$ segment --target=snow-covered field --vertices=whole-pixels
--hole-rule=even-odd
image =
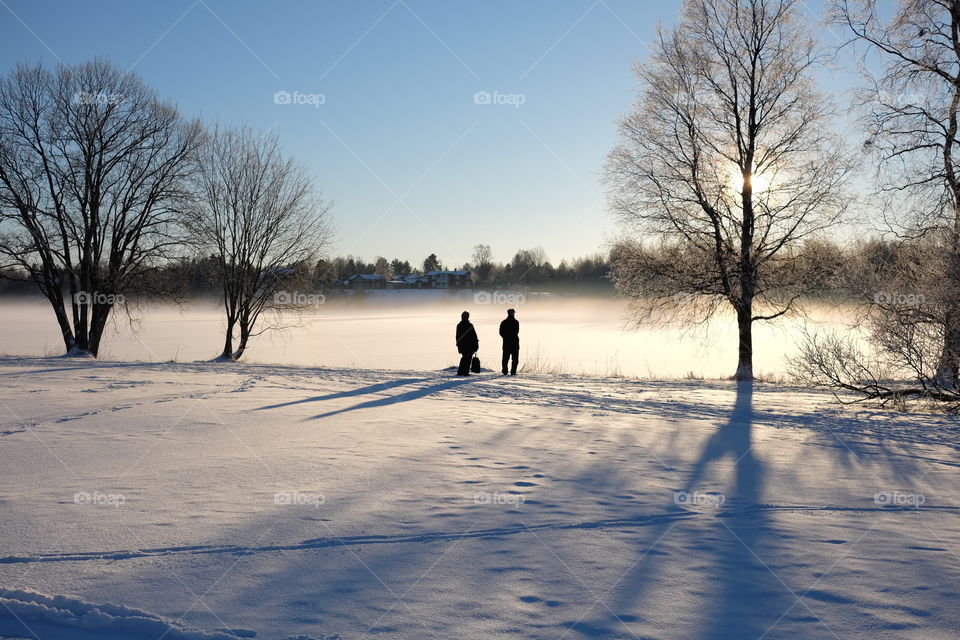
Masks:
[[[95,362],[88,359],[0,359],[0,636],[84,639],[154,638],[459,638],[726,638],[957,638],[960,631],[960,426],[950,417],[839,409],[826,395],[767,385],[680,381],[650,382],[554,375],[451,377],[448,371],[334,369],[249,365]]]
[[[349,305],[333,299],[285,319],[287,330],[266,333],[252,342],[243,360],[255,362],[361,368],[390,368],[433,371],[449,365],[456,357],[452,333],[462,310],[469,310],[480,337],[482,359],[499,359],[498,326],[508,306],[517,306],[521,327],[521,360],[528,365],[537,362],[540,370],[606,375],[613,373],[658,379],[685,377],[688,373],[711,378],[731,375],[736,364],[737,330],[733,315],[721,315],[704,328],[686,331],[646,327],[639,331],[625,329],[626,304],[613,299],[551,296],[533,297],[507,304],[476,304],[472,292],[418,291],[371,291]],[[101,357],[127,361],[208,360],[219,354],[223,344],[223,310],[215,304],[197,302],[181,307],[167,306],[138,308],[132,328],[123,312],[118,310],[103,342]],[[20,302],[4,299],[0,301],[0,354],[25,356],[60,355],[64,345],[49,305],[46,301]],[[754,331],[756,372],[778,375],[784,372],[784,356],[791,355],[804,320],[792,317],[773,324],[758,324]],[[849,314],[816,310],[815,319],[822,325],[850,321]]]

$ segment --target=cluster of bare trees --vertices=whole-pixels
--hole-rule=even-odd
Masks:
[[[828,96],[817,90],[812,76],[825,58],[800,3],[793,0],[686,0],[676,28],[660,29],[650,58],[634,67],[641,88],[636,106],[620,122],[621,144],[611,153],[606,169],[612,209],[640,239],[618,243],[611,263],[616,286],[632,300],[639,321],[676,316],[703,321],[722,308],[732,308],[738,319],[740,345],[736,379],[752,378],[752,324],[795,311],[810,289],[823,281],[822,240],[846,212],[853,170],[869,168],[859,175],[878,186],[868,204],[881,213],[897,248],[897,261],[863,265],[860,276],[842,284],[871,300],[859,317],[868,349],[859,347],[856,340],[822,333],[810,335],[795,366],[808,379],[880,398],[916,393],[940,398],[957,394],[960,360],[960,176],[955,158],[960,104],[960,3],[950,0],[900,0],[892,16],[882,17],[877,0],[833,0],[825,19],[849,33],[849,46],[861,53],[863,80],[851,112],[858,114],[868,141],[856,157],[847,150],[849,137],[836,134],[836,114]],[[883,381],[905,374],[916,383],[907,388]]]
[[[808,378],[884,400],[914,395],[960,401],[960,167],[956,158],[960,109],[960,4],[952,0],[901,0],[892,16],[883,19],[877,0],[833,0],[830,18],[850,32],[850,45],[862,52],[864,85],[857,96],[857,106],[868,137],[866,148],[875,163],[879,204],[886,217],[888,230],[901,246],[906,259],[898,261],[897,268],[871,273],[873,285],[894,292],[866,310],[863,316],[872,353],[867,354],[851,339],[828,334],[810,336],[797,366]],[[889,381],[905,375],[913,382],[906,387]]]
[[[280,153],[275,139],[248,130],[206,131],[199,121],[186,119],[133,74],[101,60],[49,70],[42,65],[21,65],[0,81],[0,267],[7,273],[24,274],[49,301],[61,330],[66,352],[97,355],[111,312],[126,303],[126,294],[151,279],[144,277],[173,257],[194,251],[219,256],[227,322],[226,358],[240,357],[286,268],[303,261],[314,261],[329,236],[326,205],[317,197],[311,181]],[[231,347],[234,329],[241,335],[237,350]]]

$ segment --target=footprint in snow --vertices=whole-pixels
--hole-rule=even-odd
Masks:
[[[530,596],[522,596],[518,598],[523,602],[531,604],[536,603],[541,603],[549,607],[553,607],[562,606],[562,602],[554,600],[544,600],[536,596],[528,595]]]

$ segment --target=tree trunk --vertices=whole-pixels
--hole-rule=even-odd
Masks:
[[[946,277],[943,286],[947,288],[946,297],[946,311],[944,315],[944,340],[936,372],[935,383],[945,390],[954,390],[958,383],[958,369],[960,369],[960,294],[960,241],[960,209],[955,204],[953,225],[950,236],[950,244]],[[960,187],[951,179],[951,184],[957,187],[954,192],[954,202],[960,202]],[[959,93],[952,104],[955,110],[960,99]],[[947,158],[953,157],[947,154]]]
[[[71,354],[77,347],[77,343],[64,304],[62,292],[59,293],[48,289],[43,292],[53,308],[57,322],[61,332],[66,354]],[[45,289],[45,287],[40,288]]]
[[[112,308],[112,304],[94,304],[92,307],[90,326],[88,337],[88,349],[91,355],[98,358],[99,345],[109,317]]]
[[[223,350],[219,358],[230,359],[234,359],[233,352],[233,332],[235,324],[235,320],[228,319],[225,335],[225,340]]]
[[[737,310],[737,318],[739,338],[738,351],[738,364],[734,379],[739,381],[742,380],[753,380],[752,351],[752,305],[741,305]]]
[[[250,328],[245,322],[241,321],[240,324],[240,334],[239,343],[237,348],[233,355],[233,360],[239,360],[242,356],[246,348],[250,333]]]
[[[953,156],[953,142],[957,140],[958,124],[958,112],[960,112],[960,85],[955,79],[953,96],[950,104],[947,134],[949,143],[943,146],[943,158],[945,174],[953,199],[953,224],[951,230],[947,271],[944,285],[947,289],[946,304],[946,312],[944,316],[944,338],[934,383],[945,389],[953,391],[958,381],[958,367],[960,367],[960,297],[957,292],[960,285],[960,185],[955,172]],[[954,3],[951,7],[951,16],[955,26],[960,18],[958,6]]]
[[[75,286],[72,282],[70,289],[73,314],[73,328],[78,350],[86,353],[90,353],[89,340],[89,314],[94,294],[91,286],[83,284],[82,276],[80,280]]]
[[[741,192],[743,216],[740,238],[740,254],[739,299],[736,305],[739,339],[738,346],[738,365],[734,376],[736,380],[753,380],[752,353],[752,304],[756,289],[756,268],[753,257],[754,214],[752,198],[752,185],[753,175],[752,171],[742,171],[743,186]],[[746,163],[748,167],[753,167],[753,158],[751,153]]]
[[[935,383],[945,390],[952,390],[956,388],[958,381],[958,369],[960,369],[960,313],[955,304],[951,303],[945,315],[944,322],[944,341],[937,369]],[[950,281],[947,286],[954,286],[956,281]]]
[[[73,305],[75,310],[74,315],[74,333],[78,351],[86,353],[91,353],[89,337],[89,311],[91,304],[90,302],[78,302],[74,300]]]

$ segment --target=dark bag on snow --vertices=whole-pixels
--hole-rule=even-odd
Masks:
[[[471,363],[471,371],[474,373],[481,373],[481,365],[480,361],[478,357],[474,356]]]

